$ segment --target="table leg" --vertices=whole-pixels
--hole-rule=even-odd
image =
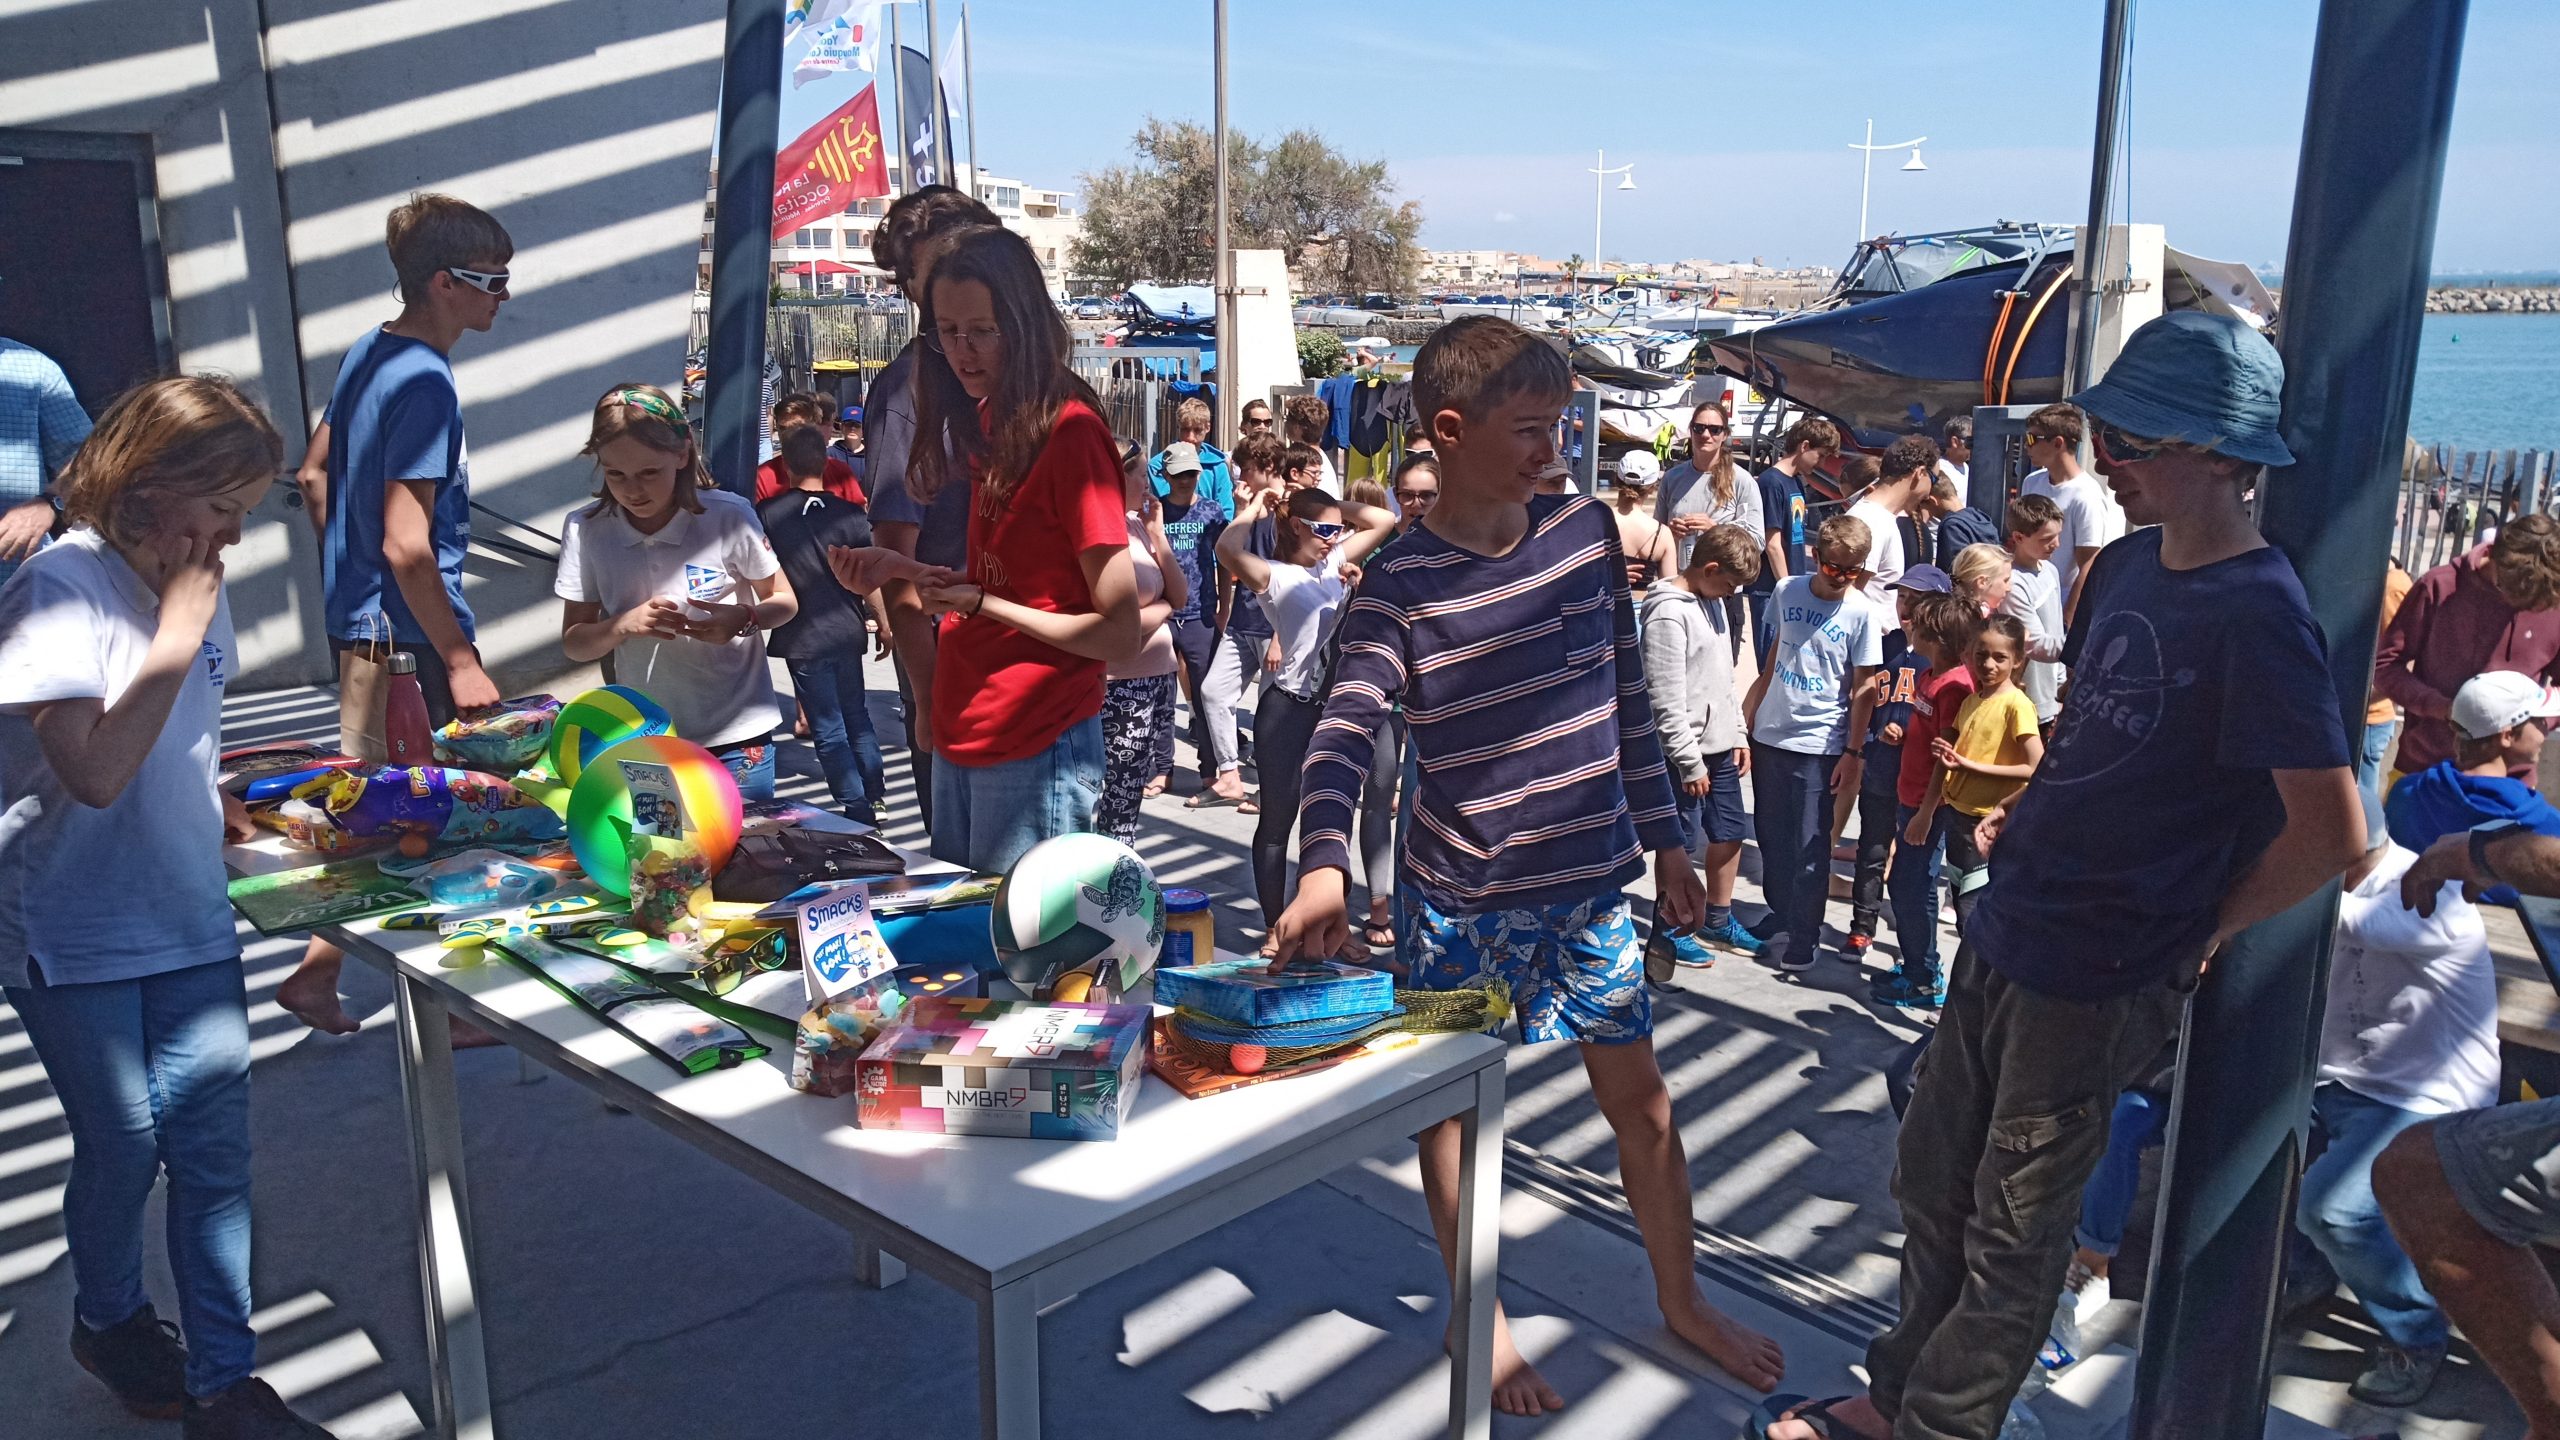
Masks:
[[[418,1237],[432,1394],[430,1433],[444,1440],[488,1440],[494,1436],[481,1325],[471,1271],[471,1231],[447,1009],[431,988],[394,973],[402,1080],[416,1188]]]
[[[1460,1115],[1461,1137],[1458,1226],[1451,1312],[1459,1325],[1452,1365],[1448,1434],[1451,1440],[1487,1440],[1490,1435],[1492,1339],[1498,1275],[1499,1221],[1502,1183],[1504,1066],[1496,1062],[1477,1071],[1474,1105]]]
[[[1040,1440],[1040,1380],[1037,1307],[1026,1281],[991,1291],[981,1302],[979,1320],[981,1360],[981,1431],[983,1440]]]
[[[871,1289],[885,1289],[897,1285],[905,1278],[907,1271],[905,1263],[869,1241],[857,1241],[855,1245],[855,1278],[859,1284]]]

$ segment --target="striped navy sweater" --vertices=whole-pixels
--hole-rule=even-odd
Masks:
[[[1681,846],[1674,791],[1655,733],[1627,582],[1610,513],[1588,496],[1538,496],[1529,501],[1528,530],[1509,554],[1476,555],[1419,526],[1380,554],[1344,611],[1336,676],[1307,757],[1300,819],[1302,868],[1348,867],[1348,839],[1382,715],[1400,700],[1418,759],[1420,780],[1400,873],[1443,913],[1467,913],[1577,901],[1617,889],[1644,873],[1644,852]]]

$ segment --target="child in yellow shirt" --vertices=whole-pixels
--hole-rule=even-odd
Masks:
[[[2012,614],[1990,615],[1965,660],[1977,687],[1958,712],[1954,724],[1936,738],[1933,753],[1939,765],[1935,784],[1912,823],[1912,831],[1925,836],[1941,802],[1969,819],[1980,819],[2025,786],[2042,758],[2044,748],[2033,702],[2015,681],[2026,660],[2028,639],[2022,622]],[[1948,828],[1946,862],[1961,933],[1977,892],[1988,879],[1987,856],[1977,842],[1974,825],[1961,821]]]

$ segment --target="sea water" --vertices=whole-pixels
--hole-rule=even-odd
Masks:
[[[2425,317],[2412,398],[2409,434],[2424,445],[2446,445],[2455,451],[2521,449],[2560,450],[2560,314],[2508,315],[2434,315]]]

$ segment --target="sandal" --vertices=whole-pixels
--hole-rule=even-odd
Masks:
[[[1249,815],[1257,815],[1261,813],[1258,791],[1247,795],[1237,802],[1237,808],[1240,814]]]
[[[1832,1413],[1835,1408],[1851,1402],[1855,1397],[1846,1395],[1815,1402],[1802,1396],[1778,1395],[1765,1400],[1751,1412],[1744,1427],[1743,1440],[1767,1440],[1769,1427],[1788,1419],[1801,1421],[1827,1440],[1864,1440],[1859,1432],[1850,1428],[1845,1421],[1835,1424]]]
[[[1185,802],[1184,809],[1195,810],[1239,806],[1245,797],[1229,797],[1220,794],[1213,789],[1204,789],[1191,797]]]
[[[1166,778],[1160,777],[1146,783],[1142,788],[1142,798],[1153,798],[1162,794],[1169,788],[1169,782]]]
[[[1369,921],[1364,923],[1362,930],[1362,941],[1372,948],[1392,951],[1398,942],[1392,922]]]

